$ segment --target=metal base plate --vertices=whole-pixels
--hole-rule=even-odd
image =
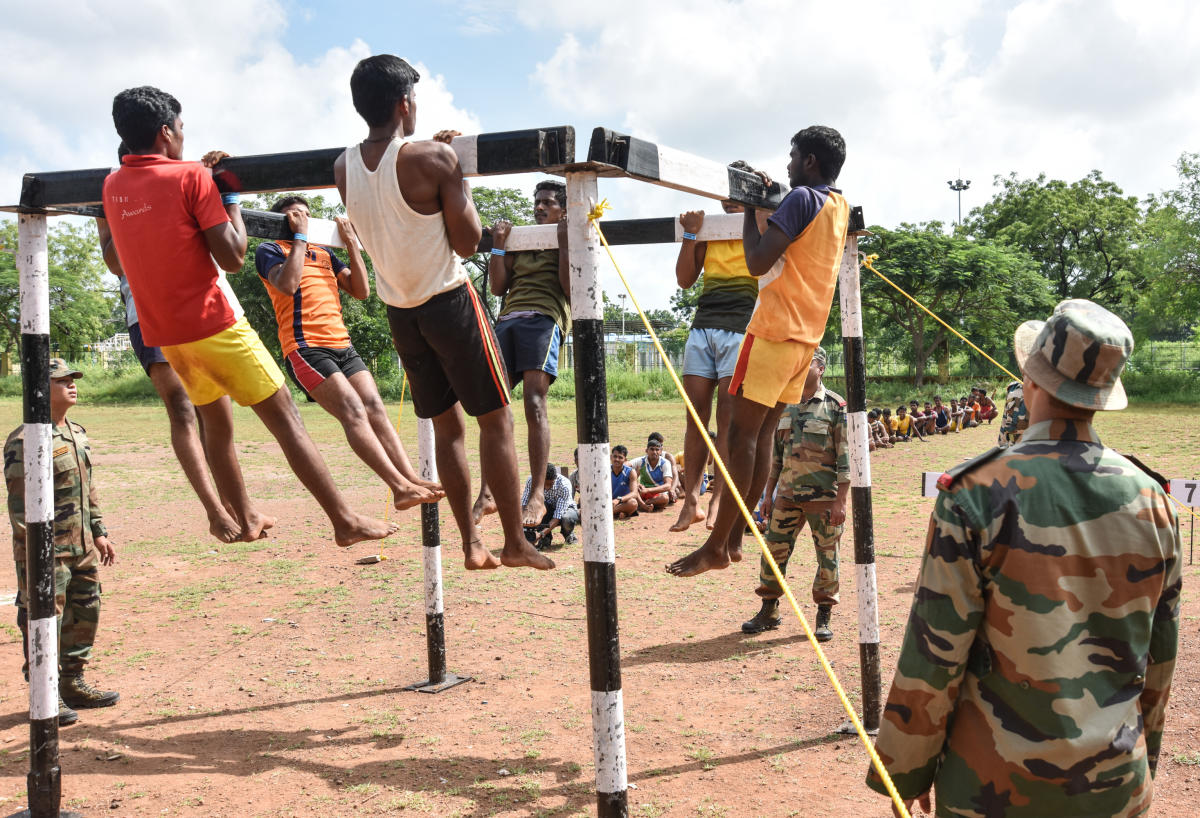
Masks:
[[[840,734],[857,735],[857,732],[852,721],[847,718],[837,730],[836,732]],[[866,729],[865,731],[868,735],[877,736],[879,732],[879,727]]]
[[[59,811],[59,818],[83,818],[81,814],[79,813],[68,811]],[[27,809],[9,816],[8,818],[31,818],[31,811]]]
[[[473,677],[465,676],[459,676],[453,673],[447,672],[442,682],[434,684],[427,680],[417,683],[405,686],[404,690],[426,693],[435,694],[451,688],[468,681],[473,680]]]

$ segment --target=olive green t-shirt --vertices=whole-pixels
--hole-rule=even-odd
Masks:
[[[559,281],[559,249],[548,249],[536,251],[522,251],[513,253],[513,266],[510,285],[504,298],[500,316],[521,311],[532,311],[548,316],[556,322],[565,334],[570,330],[570,312],[566,296]]]

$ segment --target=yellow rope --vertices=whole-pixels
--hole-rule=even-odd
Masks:
[[[1023,380],[1010,372],[973,343],[931,311],[920,302],[874,268],[872,262],[878,259],[878,254],[871,254],[863,258],[863,265],[919,307],[999,368],[1014,380]],[[1168,492],[1167,497],[1195,518],[1200,519],[1200,515]]]
[[[668,372],[693,422],[699,430],[719,471],[758,544],[764,557],[781,586],[836,693],[869,755],[873,765],[881,777],[896,808],[903,818],[910,818],[907,810],[862,724],[801,610],[799,605],[772,555],[755,522],[730,476],[724,463],[698,415],[657,336],[621,269],[597,221],[612,207],[605,198],[589,211],[589,220],[594,226],[601,241]]]
[[[897,285],[873,267],[872,261],[879,259],[877,254],[866,255],[862,260],[862,264],[884,281],[890,285],[976,351],[1008,375],[1012,380],[1023,380],[1012,373],[955,329],[926,307],[919,301]]]

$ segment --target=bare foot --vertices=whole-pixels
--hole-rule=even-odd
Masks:
[[[336,545],[345,548],[363,541],[383,539],[396,531],[398,527],[396,524],[354,514],[348,523],[341,526],[335,525],[334,532]]]
[[[241,541],[252,542],[268,537],[267,531],[275,526],[276,521],[275,518],[262,515],[256,512],[252,512],[247,518],[246,524],[241,533]]]
[[[743,560],[742,542],[740,534],[737,538],[736,543],[732,541],[729,544],[727,550],[728,557],[730,562],[739,562]]]
[[[439,482],[419,479],[409,481],[426,489],[436,495],[436,499],[441,501],[445,496],[445,491]]]
[[[555,562],[539,552],[523,536],[519,540],[507,540],[501,555],[501,563],[507,567],[529,567],[541,570],[547,570],[555,568]]]
[[[397,510],[405,510],[421,504],[435,502],[440,498],[438,494],[423,486],[412,483],[408,481],[404,481],[399,490],[393,490],[394,506]]]
[[[241,528],[233,518],[222,509],[209,516],[209,529],[211,534],[222,543],[231,543],[241,539]]]
[[[465,560],[465,566],[467,570],[489,570],[499,568],[501,564],[500,560],[484,547],[482,541],[477,537],[463,544]]]
[[[700,513],[695,503],[685,500],[678,517],[677,521],[670,527],[669,531],[674,532],[682,532],[687,530],[691,525],[699,523],[705,520],[704,514]]]
[[[531,491],[529,499],[523,509],[523,526],[528,527],[538,526],[541,522],[546,512],[544,497],[544,493]]]
[[[712,570],[718,570],[727,568],[731,562],[724,550],[717,552],[709,548],[707,544],[665,567],[667,572],[678,577],[691,577]]]
[[[474,503],[472,511],[472,519],[477,525],[483,517],[497,512],[497,506],[489,491],[482,491]]]

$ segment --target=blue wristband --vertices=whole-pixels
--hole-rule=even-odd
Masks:
[[[697,234],[684,231],[682,234],[682,238],[685,240],[693,240],[693,241],[697,240]]]
[[[293,236],[293,241],[297,241],[308,242],[308,238],[306,234],[297,232]]]
[[[506,251],[502,249],[496,248],[492,248],[490,252],[494,256],[506,256]]]
[[[235,204],[240,204],[240,193],[234,192],[227,192],[222,194],[221,198],[224,205]]]

